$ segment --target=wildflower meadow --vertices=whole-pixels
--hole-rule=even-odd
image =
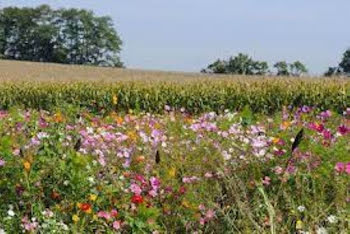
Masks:
[[[342,113],[326,110],[321,111],[311,106],[303,106],[296,108],[286,106],[272,115],[254,114],[248,107],[238,112],[226,110],[220,113],[211,112],[195,115],[188,112],[185,107],[177,109],[166,105],[161,115],[148,112],[121,112],[113,111],[101,114],[86,108],[69,105],[49,111],[12,107],[0,112],[0,197],[0,233],[210,233],[345,233],[350,230],[350,143],[350,108],[345,108]]]

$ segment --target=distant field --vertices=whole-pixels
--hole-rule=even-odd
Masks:
[[[191,80],[201,78],[201,79],[212,78],[232,78],[232,76],[227,76],[209,75],[197,73],[167,72],[159,71],[151,71],[131,69],[109,68],[87,66],[71,65],[66,65],[47,63],[23,62],[18,61],[0,60],[0,81],[33,81],[31,80],[39,81],[102,81],[106,82],[121,81],[136,81],[140,80],[145,81],[176,81]]]

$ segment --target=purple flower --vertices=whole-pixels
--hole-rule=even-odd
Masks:
[[[155,177],[151,177],[150,180],[151,185],[153,189],[153,190],[157,191],[158,190],[160,186],[160,182],[159,179],[158,179]]]

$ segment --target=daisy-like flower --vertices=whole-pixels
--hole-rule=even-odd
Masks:
[[[304,212],[306,208],[303,206],[298,206],[297,208],[299,212]]]
[[[327,217],[328,222],[332,224],[337,223],[337,221],[338,221],[336,216],[332,215],[331,215]]]

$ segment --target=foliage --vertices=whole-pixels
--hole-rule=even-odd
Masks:
[[[350,49],[349,49],[345,51],[343,55],[342,61],[340,62],[339,67],[343,73],[348,74],[350,74]]]
[[[277,76],[289,76],[290,74],[287,62],[283,61],[281,61],[274,64],[274,68],[278,69],[277,70]]]
[[[245,54],[239,53],[238,55],[234,57],[230,57],[228,61],[224,60],[220,60],[220,59],[209,65],[208,65],[207,69],[203,69],[202,72],[207,73],[229,74],[250,75],[263,75],[267,73],[268,71],[268,64],[265,62],[255,61],[247,55]]]
[[[288,64],[288,63],[284,61],[279,61],[281,62],[277,62],[274,66],[277,70],[277,76],[290,76],[290,75],[298,77],[308,72],[308,71],[305,65],[299,61],[295,61],[294,63]]]
[[[328,77],[335,76],[339,76],[343,75],[350,76],[350,48],[343,53],[342,61],[341,59],[341,61],[337,67],[329,67],[327,71],[323,74]]]
[[[122,67],[119,56],[122,43],[114,28],[111,18],[107,17],[96,17],[92,11],[73,9],[64,9],[54,10],[46,5],[42,5],[36,8],[23,8],[11,7],[0,9],[0,54],[2,58],[7,59],[47,62],[63,63],[68,64],[83,64],[103,66],[111,66]]]
[[[286,108],[272,116],[255,115],[247,106],[242,113],[228,112],[219,115],[211,112],[198,116],[192,116],[184,109],[176,113],[168,105],[163,115],[143,114],[123,114],[112,112],[100,115],[67,104],[51,112],[14,108],[0,112],[0,128],[3,133],[0,138],[0,187],[2,202],[0,206],[0,232],[15,233],[171,233],[253,233],[284,233],[293,232],[340,233],[349,231],[350,165],[349,159],[350,121],[350,108],[340,115],[330,111],[319,112],[306,105],[291,111]],[[304,128],[304,136],[292,153],[293,139]],[[159,154],[160,160],[155,160],[155,154]],[[113,98],[115,105],[121,100]]]

